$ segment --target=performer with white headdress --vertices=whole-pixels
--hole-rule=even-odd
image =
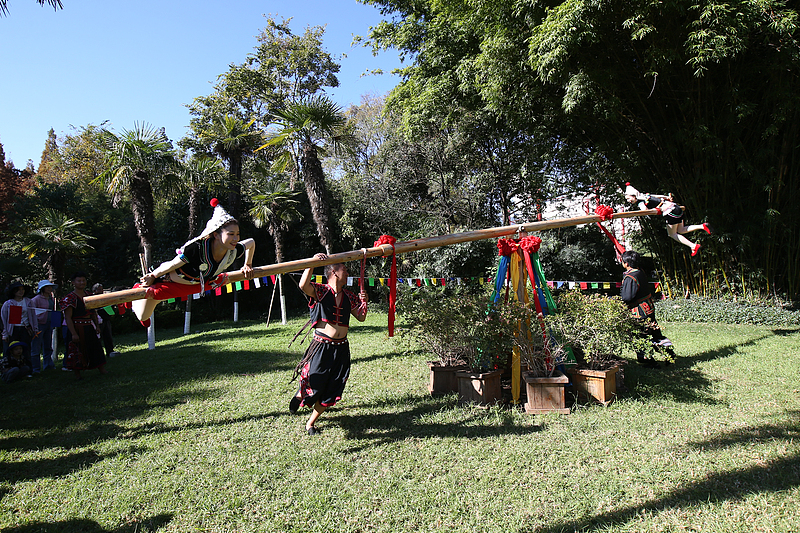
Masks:
[[[667,195],[645,194],[641,193],[630,184],[626,182],[625,197],[630,204],[639,203],[640,209],[657,209],[663,215],[668,228],[669,237],[692,249],[692,256],[696,255],[701,247],[700,243],[693,243],[682,235],[687,233],[702,230],[709,234],[713,233],[707,223],[696,225],[684,226],[684,210],[674,200],[671,194]]]
[[[143,276],[135,287],[148,287],[146,299],[136,300],[129,305],[145,327],[150,325],[150,317],[159,301],[175,298],[179,298],[213,289],[226,284],[228,277],[226,270],[236,259],[244,255],[244,266],[240,269],[246,280],[253,278],[252,264],[255,246],[254,239],[240,240],[238,221],[219,205],[219,201],[215,198],[210,201],[215,210],[203,232],[197,237],[187,242],[178,250],[175,258],[160,265],[151,272]]]

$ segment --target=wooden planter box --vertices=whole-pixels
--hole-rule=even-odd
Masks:
[[[464,404],[473,403],[481,405],[490,405],[498,403],[502,400],[502,392],[501,381],[502,369],[484,373],[473,373],[465,371],[461,371],[457,372],[459,404]]]
[[[557,374],[551,377],[535,377],[528,373],[522,375],[525,382],[527,399],[525,406],[526,413],[531,414],[556,413],[563,414],[570,414],[570,409],[566,407],[566,400],[565,389],[569,382],[568,377],[559,371]]]
[[[616,381],[616,375],[619,370],[619,366],[615,366],[607,370],[593,370],[573,368],[568,370],[574,387],[579,396],[587,399],[596,401],[606,406],[613,402],[616,397],[617,386]]]
[[[433,396],[443,395],[458,392],[458,380],[455,372],[466,371],[466,365],[448,366],[443,366],[438,362],[429,360],[428,364],[430,371],[430,377],[428,385],[429,393]]]

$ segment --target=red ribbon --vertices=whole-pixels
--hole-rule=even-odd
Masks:
[[[534,236],[526,236],[521,239],[519,243],[519,247],[525,252],[530,254],[538,252],[539,249],[542,242],[541,238]]]
[[[602,221],[611,220],[614,213],[613,208],[600,204],[595,209],[595,214],[599,215]]]
[[[498,239],[497,245],[498,249],[498,254],[501,256],[510,256],[519,249],[519,244],[513,239]]]
[[[392,263],[389,281],[389,300],[388,323],[389,337],[393,337],[394,331],[397,287],[397,280],[396,257],[395,248],[396,238],[388,235],[383,235],[374,243],[374,247],[378,247],[382,245],[388,244],[392,246]]]

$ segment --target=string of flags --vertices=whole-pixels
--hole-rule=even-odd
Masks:
[[[439,286],[444,287],[448,285],[492,284],[495,279],[491,276],[486,277],[464,277],[446,278],[442,277],[408,278],[397,278],[398,285],[406,285],[413,287]],[[274,275],[234,282],[215,289],[205,291],[204,296],[198,293],[191,296],[196,299],[213,294],[218,296],[236,291],[246,291],[275,285],[278,276]],[[622,282],[584,281],[547,281],[549,288],[563,288],[585,290],[608,290],[621,288]],[[388,278],[376,277],[365,278],[366,285],[371,287],[388,285]],[[358,286],[358,277],[348,277],[347,286]],[[102,308],[110,315],[116,313],[116,306],[109,306]],[[317,275],[313,277],[316,283],[326,283],[323,275]],[[169,303],[185,301],[187,297],[165,300]],[[654,286],[655,292],[660,290],[660,282],[651,282]]]

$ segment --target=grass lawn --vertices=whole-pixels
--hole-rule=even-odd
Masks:
[[[351,331],[353,368],[344,399],[320,419],[321,435],[309,437],[303,429],[308,410],[292,417],[286,408],[296,385],[288,380],[304,346],[286,346],[304,320],[284,326],[256,323],[203,325],[200,333],[184,336],[177,330],[160,330],[157,349],[148,352],[144,332],[116,338],[122,355],[109,361],[107,376],[89,370],[79,382],[70,373],[55,371],[15,384],[0,383],[0,530],[12,532],[369,532],[423,532],[700,531],[705,532],[800,531],[800,330],[709,324],[665,324],[681,358],[675,366],[655,371],[630,363],[625,370],[626,391],[612,406],[576,405],[570,415],[530,416],[515,408],[457,407],[455,396],[432,398],[427,394],[427,357],[386,336],[386,315],[374,315]]]

